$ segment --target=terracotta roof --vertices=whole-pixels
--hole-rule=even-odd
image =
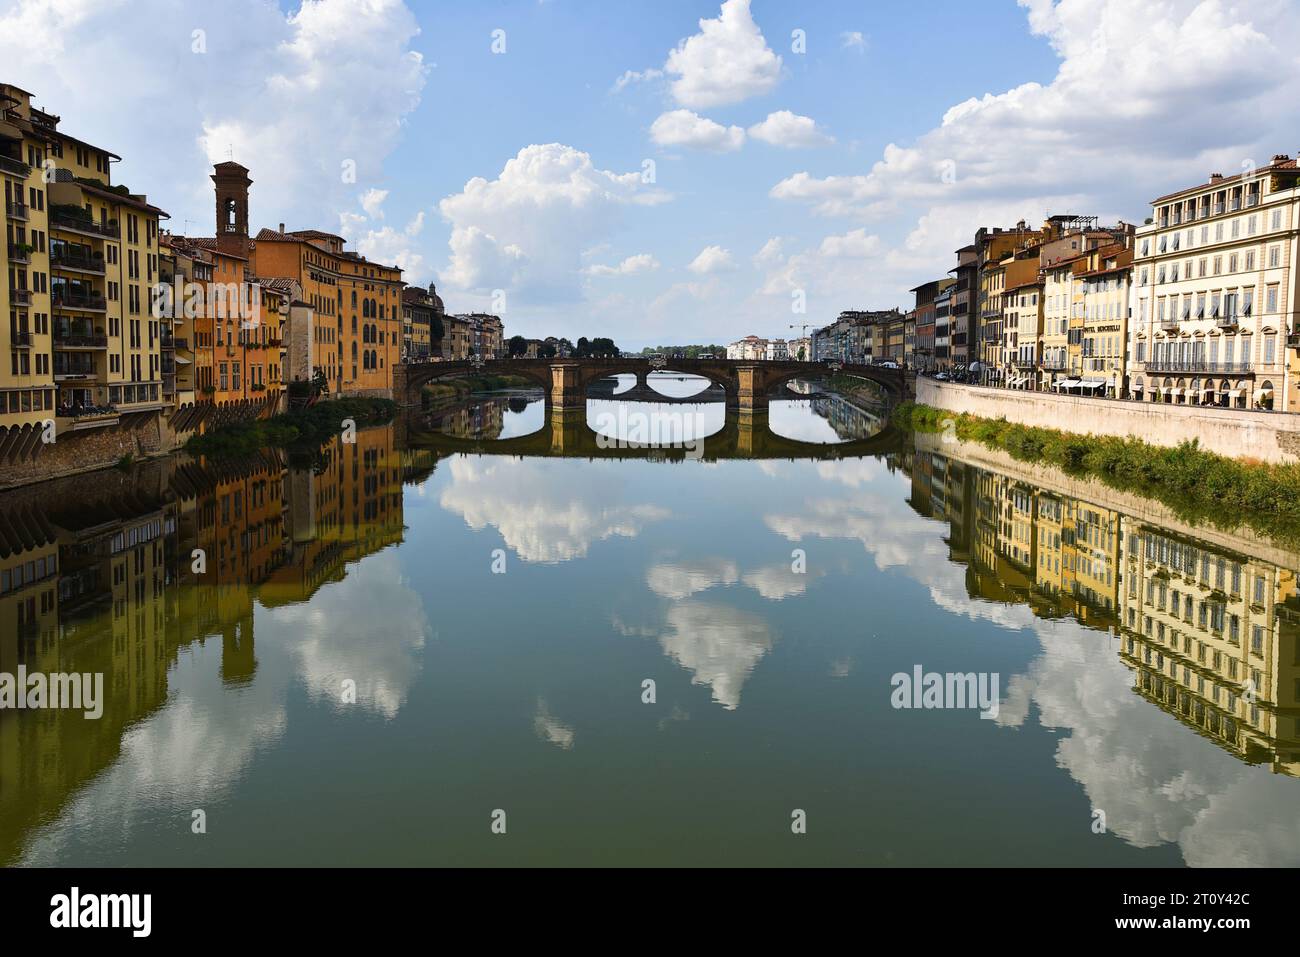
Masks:
[[[1297,170],[1297,161],[1293,159],[1272,161],[1264,167],[1259,167],[1249,176],[1244,172],[1223,177],[1213,182],[1207,179],[1205,183],[1185,188],[1157,198],[1151,201],[1151,205],[1155,206],[1186,195],[1191,192],[1195,192],[1213,187],[1219,187],[1240,182],[1246,179],[1252,179],[1262,174],[1274,171],[1287,170]]]
[[[223,251],[218,247],[216,238],[210,237],[192,237],[180,236],[172,234],[172,243],[179,242],[195,248],[217,253],[224,256],[245,262],[249,261],[247,257],[243,257],[233,253]],[[249,248],[253,248],[255,244],[250,239]]]
[[[261,286],[287,295],[293,292],[296,285],[296,281],[289,278],[277,277],[256,277],[255,281]]]

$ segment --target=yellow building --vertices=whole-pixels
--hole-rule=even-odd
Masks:
[[[1116,398],[1126,395],[1126,356],[1128,336],[1128,316],[1133,252],[1130,242],[1101,246],[1086,252],[1085,259],[1076,263],[1075,279],[1081,295],[1080,390],[1083,394]]]
[[[117,414],[160,409],[163,405],[162,324],[151,314],[151,294],[159,275],[159,220],[167,215],[140,195],[112,183],[110,168],[120,157],[59,130],[60,118],[32,106],[30,93],[10,85],[0,85],[0,177],[4,182],[6,222],[5,280],[0,309],[10,320],[0,328],[8,356],[0,366],[1,425],[20,425],[57,417],[59,429],[80,427],[113,420]]]

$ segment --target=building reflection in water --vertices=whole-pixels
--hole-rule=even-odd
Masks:
[[[274,451],[228,463],[179,458],[147,462],[130,471],[96,472],[8,492],[0,501],[0,671],[104,673],[105,708],[100,720],[86,720],[79,710],[0,711],[0,862],[15,861],[26,832],[57,817],[75,791],[118,760],[123,733],[161,707],[168,697],[168,675],[184,647],[219,639],[222,682],[235,686],[251,682],[257,670],[253,606],[273,607],[307,600],[325,583],[343,579],[347,565],[403,538],[402,484],[423,481],[435,466],[433,453],[398,451],[391,428],[358,431],[355,443],[332,442],[311,462],[299,464]]]
[[[1291,776],[1300,776],[1300,643],[1296,642],[1300,608],[1296,577],[1297,556],[1273,544],[1187,527],[1162,515],[1159,522],[1100,505],[932,451],[916,451],[902,463],[911,475],[910,505],[920,514],[948,522],[950,560],[965,565],[968,592],[976,598],[1029,605],[1040,618],[1069,618],[1117,637],[1122,662],[1132,670],[1135,692],[1179,722],[1243,760]]]

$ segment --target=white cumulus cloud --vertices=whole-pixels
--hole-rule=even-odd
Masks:
[[[780,82],[782,61],[768,46],[750,11],[750,0],[725,0],[718,18],[699,20],[700,32],[685,39],[670,53],[663,70],[673,78],[669,88],[678,103],[691,108],[705,108],[736,103],[771,91]]]
[[[655,120],[650,129],[651,139],[659,146],[678,146],[715,152],[728,152],[740,149],[745,141],[745,131],[739,126],[727,127],[684,108],[663,113]]]
[[[833,143],[834,139],[819,129],[812,118],[799,115],[787,110],[781,110],[768,115],[764,121],[748,128],[748,136],[774,146],[786,148],[807,148],[827,145]]]
[[[726,271],[735,268],[735,263],[730,251],[716,245],[710,245],[702,250],[697,256],[687,267],[691,272],[702,275]]]
[[[476,177],[468,181],[462,191],[440,200],[439,211],[452,228],[450,239],[451,259],[440,278],[447,285],[469,291],[503,289],[527,302],[574,301],[581,298],[582,254],[618,229],[626,207],[661,202],[665,195],[642,182],[641,172],[618,173],[596,167],[587,153],[565,144],[527,145],[508,161],[495,179]]]

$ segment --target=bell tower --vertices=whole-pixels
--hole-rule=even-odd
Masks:
[[[248,175],[248,169],[232,161],[215,164],[214,172],[211,176],[215,186],[216,214],[216,243],[220,251],[246,258],[249,254],[248,195],[252,182]]]

